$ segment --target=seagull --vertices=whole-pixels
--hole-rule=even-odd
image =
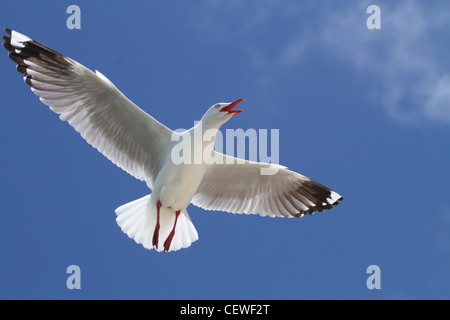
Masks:
[[[17,70],[25,75],[24,81],[46,106],[58,114],[61,120],[66,121],[90,144],[115,164],[137,179],[144,181],[151,190],[150,194],[121,206],[115,210],[117,223],[123,232],[147,249],[167,252],[189,247],[199,237],[186,208],[191,203],[206,210],[221,211],[242,214],[255,214],[272,217],[298,217],[331,208],[343,199],[338,193],[302,175],[277,164],[257,162],[237,158],[217,152],[211,143],[203,141],[201,134],[196,136],[198,129],[203,134],[207,132],[215,136],[221,126],[241,111],[233,109],[244,99],[212,105],[194,127],[182,132],[173,131],[134,104],[106,77],[98,71],[93,72],[79,63],[16,31],[4,28],[8,36],[2,36],[4,48],[9,51],[9,58],[17,64]],[[204,160],[178,163],[174,159],[174,150],[184,138],[193,137],[190,153],[208,155]],[[262,174],[266,168],[276,169],[270,174]]]

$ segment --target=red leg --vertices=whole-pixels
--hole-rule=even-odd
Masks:
[[[172,231],[171,232],[166,240],[164,244],[164,247],[165,251],[169,251],[170,246],[175,233],[175,230],[177,222],[178,217],[180,213],[180,209],[179,211],[176,211],[175,218],[175,220]]]
[[[159,233],[160,225],[160,209],[162,205],[160,201],[158,200],[156,205],[157,207],[157,220],[153,236],[153,240],[152,242],[153,246],[158,246]]]

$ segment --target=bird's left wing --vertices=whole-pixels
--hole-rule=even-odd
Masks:
[[[3,36],[3,46],[10,52],[9,57],[17,64],[17,70],[25,75],[24,79],[34,93],[39,96],[41,101],[78,131],[84,139],[114,163],[138,179],[145,181],[151,187],[164,161],[165,150],[170,143],[172,131],[160,123],[129,100],[104,76],[97,71],[93,72],[77,62],[14,30],[5,29],[9,36]]]
[[[273,217],[298,217],[331,208],[343,199],[339,194],[316,182],[304,176],[279,165],[254,162],[240,159],[214,152],[212,156],[216,159],[213,164],[209,164],[202,180],[192,201],[193,204],[207,210],[216,210],[234,213],[256,214]]]

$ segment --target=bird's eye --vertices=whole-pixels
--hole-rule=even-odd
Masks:
[[[220,104],[217,104],[213,107],[218,108],[220,107]]]

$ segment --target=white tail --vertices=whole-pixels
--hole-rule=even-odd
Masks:
[[[116,220],[123,232],[136,241],[136,243],[141,244],[148,249],[155,249],[158,251],[164,251],[164,242],[167,238],[172,230],[175,219],[175,211],[169,208],[161,207],[160,212],[160,226],[158,243],[158,247],[154,247],[152,243],[153,235],[156,224],[157,216],[156,203],[150,194],[141,198],[128,203],[121,206],[115,210],[117,216]],[[198,234],[185,208],[181,211],[176,224],[175,233],[168,251],[175,251],[180,249],[189,247],[192,243],[198,239]]]

